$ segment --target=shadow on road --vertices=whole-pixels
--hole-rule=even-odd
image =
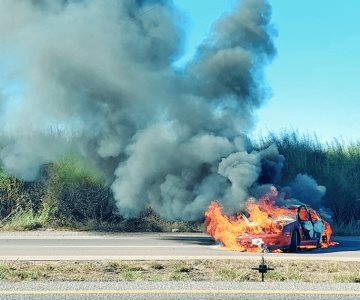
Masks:
[[[339,242],[339,245],[333,246],[326,248],[307,250],[302,250],[296,254],[305,254],[307,255],[312,253],[315,254],[342,252],[360,251],[360,239],[357,237],[338,237],[333,240]],[[160,238],[162,240],[173,241],[177,241],[181,243],[186,243],[196,245],[201,245],[206,246],[215,245],[216,243],[212,237],[208,236],[165,236]]]
[[[176,241],[178,241],[182,243],[186,243],[191,244],[208,246],[210,245],[214,245],[215,243],[214,239],[210,237],[206,237],[198,236],[200,237],[186,236],[170,236],[166,237],[161,237],[161,240]]]
[[[338,237],[334,238],[334,241],[339,242],[339,244],[328,248],[323,248],[300,252],[298,254],[304,253],[305,254],[315,253],[313,254],[325,253],[346,252],[355,251],[360,251],[360,239],[357,237],[352,238],[350,237]]]

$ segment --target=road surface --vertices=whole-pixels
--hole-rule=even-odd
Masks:
[[[282,282],[274,283],[250,283],[214,282],[140,282],[102,282],[16,282],[0,282],[0,299],[15,300],[20,300],[29,299],[33,300],[58,299],[75,299],[79,300],[84,299],[90,300],[109,299],[144,299],[148,300],[161,299],[222,299],[227,300],[231,299],[272,300],[291,300],[295,299],[300,300],[321,299],[332,300],[339,299],[343,300],[360,299],[360,284],[324,284],[286,283]]]
[[[119,233],[109,234],[43,231],[45,232],[0,232],[0,260],[118,260],[163,260],[186,259],[232,259],[259,258],[259,253],[242,253],[224,250],[208,236],[204,234],[160,233]],[[341,244],[328,249],[320,249],[293,254],[289,253],[269,253],[267,258],[276,259],[305,259],[351,261],[360,261],[360,238],[356,237],[335,238]]]

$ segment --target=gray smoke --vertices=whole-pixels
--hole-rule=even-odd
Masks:
[[[103,171],[111,185],[119,212],[126,217],[136,216],[149,205],[163,217],[170,219],[196,219],[202,216],[208,204],[217,198],[229,213],[238,210],[240,201],[248,199],[250,189],[257,184],[260,175],[265,178],[271,172],[276,175],[283,162],[275,147],[255,152],[245,135],[252,129],[254,110],[259,107],[267,96],[268,90],[263,81],[263,68],[276,55],[272,39],[273,29],[270,23],[271,8],[266,0],[243,0],[229,13],[216,22],[209,37],[201,44],[194,59],[181,70],[174,68],[174,63],[181,55],[184,35],[181,26],[182,18],[171,1],[159,0],[46,0],[39,1],[17,0],[0,0],[0,51],[9,51],[19,66],[8,73],[23,85],[24,90],[20,101],[0,118],[3,132],[7,139],[0,152],[3,169],[26,180],[34,180],[41,165],[57,158],[71,147],[77,147],[83,155],[95,161]],[[263,166],[270,166],[268,174],[263,174]]]
[[[320,209],[323,205],[322,201],[324,196],[326,192],[326,188],[323,186],[317,184],[315,180],[311,177],[305,174],[298,174],[290,186],[291,190],[291,195],[300,201],[309,205],[315,209]]]
[[[317,210],[318,213],[325,219],[331,222],[333,215],[332,211],[324,206],[324,197],[327,189],[324,186],[320,185],[310,176],[306,174],[298,174],[289,186],[282,187],[275,184],[271,181],[261,184],[260,177],[255,185],[250,189],[253,196],[259,199],[266,195],[268,199],[275,202],[277,206],[284,207],[293,207],[305,204]],[[270,166],[270,173],[274,170],[273,164],[269,163],[266,157],[266,165],[262,167],[262,173],[269,173],[266,169]],[[281,167],[283,163],[283,158],[280,154],[276,157],[276,152],[273,152],[272,158],[274,158],[278,161],[281,161]],[[276,170],[279,170],[280,173],[282,168]]]

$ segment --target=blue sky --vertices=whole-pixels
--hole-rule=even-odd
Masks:
[[[269,0],[273,8],[273,21],[278,31],[278,36],[275,41],[279,54],[272,64],[268,66],[266,72],[268,82],[272,89],[272,96],[257,114],[258,121],[254,133],[266,135],[269,131],[276,132],[291,129],[297,130],[301,133],[315,134],[323,141],[330,141],[334,138],[346,141],[360,141],[360,21],[359,17],[360,5],[360,0],[346,0],[342,1],[330,0]],[[180,62],[185,63],[191,56],[199,43],[207,33],[212,22],[223,13],[229,10],[236,1],[232,0],[174,0],[178,7],[184,11],[188,18],[185,26],[187,31],[186,53]]]

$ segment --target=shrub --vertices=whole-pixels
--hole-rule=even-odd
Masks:
[[[23,182],[11,176],[6,176],[2,171],[0,174],[0,217],[1,223],[11,218],[15,214],[21,212],[30,210],[37,214],[42,207],[42,198],[44,194],[44,189],[42,184],[34,182],[31,183],[27,182]]]
[[[48,166],[47,200],[50,206],[55,208],[54,213],[57,218],[61,218],[71,222],[84,222],[88,220],[100,221],[111,217],[112,211],[112,200],[111,193],[99,171],[82,158],[73,154],[66,157]]]

